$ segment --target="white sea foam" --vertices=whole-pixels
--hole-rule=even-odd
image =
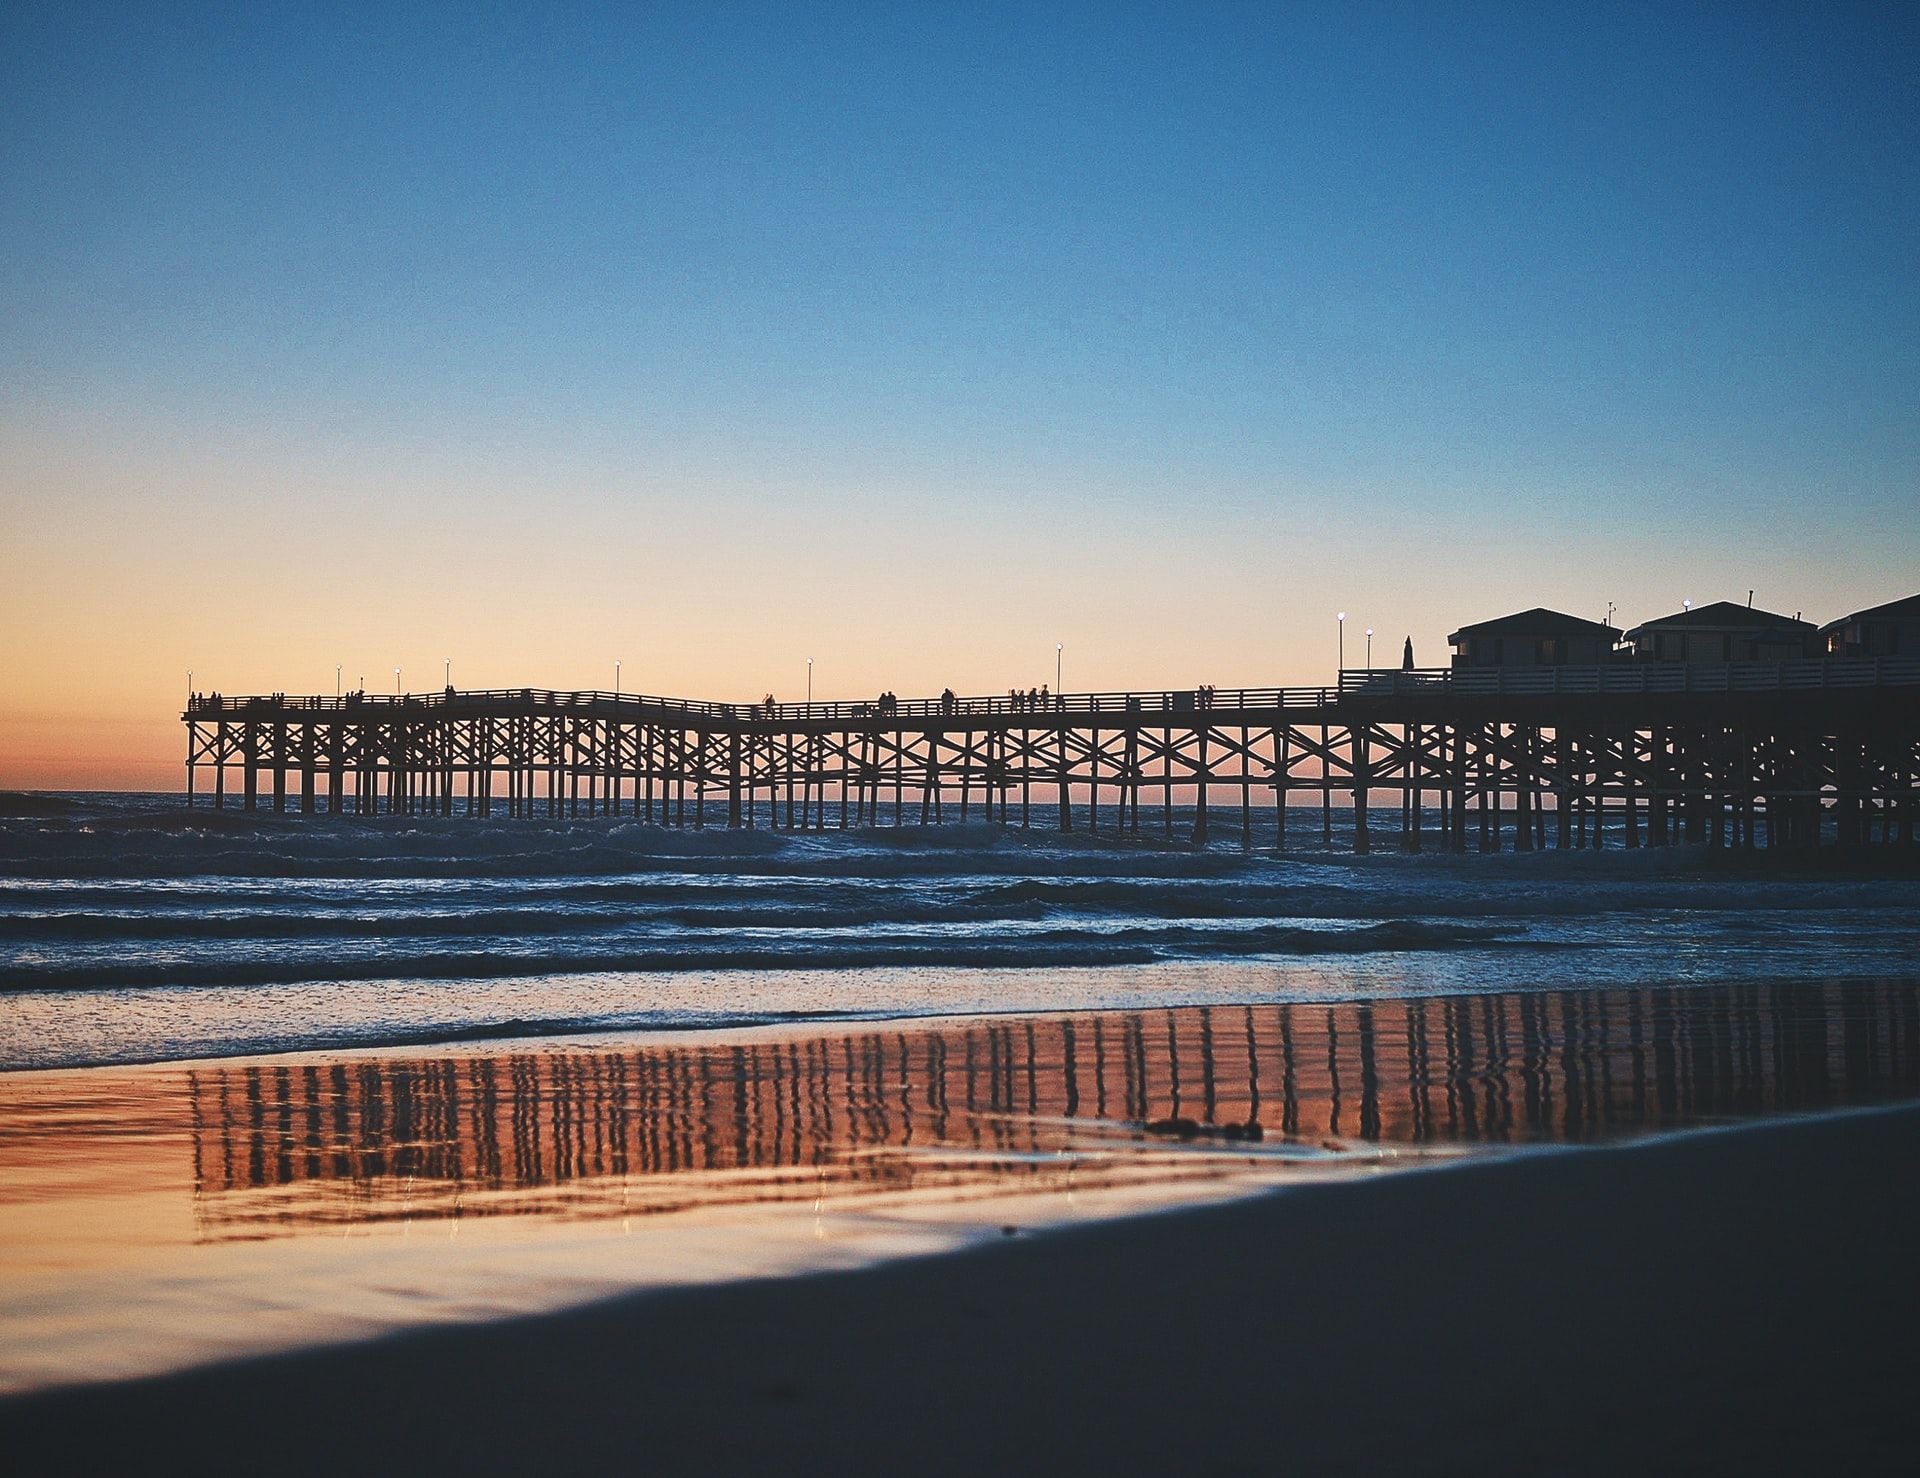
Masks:
[[[1061,835],[1042,812],[1035,830],[980,824],[803,832],[652,827],[629,819],[316,818],[180,809],[177,802],[112,797],[1,805],[0,872],[0,1067],[296,1046],[344,1029],[369,1042],[491,1031],[506,1019],[541,1029],[661,1026],[721,1014],[924,1013],[992,1005],[993,992],[954,985],[956,971],[1061,1009],[1110,1005],[1156,970],[1260,999],[1291,990],[1418,991],[1437,978],[1456,988],[1565,988],[1583,981],[1905,973],[1920,956],[1920,879],[1843,873],[1828,859],[1750,858],[1686,848],[1457,856],[1242,851],[1238,812],[1215,815],[1211,848],[1190,846],[1185,812],[1168,840]],[[234,1031],[227,997],[282,1016],[251,1031]],[[1014,974],[1071,977],[1068,991],[1013,989]],[[791,977],[817,982],[797,995],[776,983]],[[565,982],[598,981],[585,996]]]

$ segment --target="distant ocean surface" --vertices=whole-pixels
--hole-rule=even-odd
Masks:
[[[852,1018],[1414,996],[1464,992],[1911,976],[1920,957],[1920,878],[1855,875],[1829,857],[1738,856],[1683,848],[1444,856],[1344,851],[1345,815],[1332,848],[1319,849],[1319,811],[1291,820],[1289,856],[1243,850],[1238,810],[1215,813],[1210,847],[1190,846],[1191,814],[1177,814],[1173,839],[1062,836],[1039,807],[1033,829],[982,824],[801,833],[670,829],[622,818],[543,820],[300,817],[184,809],[174,795],[0,796],[0,1068],[67,1066],[529,1035]],[[1260,813],[1258,836],[1271,844],[1271,813]]]

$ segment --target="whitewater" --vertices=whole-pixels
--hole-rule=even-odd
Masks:
[[[338,818],[186,810],[170,796],[0,797],[0,1069],[92,1065],[336,1047],[809,1020],[1423,996],[1446,993],[1910,976],[1920,955],[1920,877],[1852,871],[1843,859],[1728,854],[1688,848],[1452,856],[1352,855],[1341,816],[1331,846],[1275,856],[1241,849],[1236,814],[1219,813],[1209,848],[1188,845],[1190,816],[1163,840],[1061,835],[1042,811],[1032,829],[981,824],[800,833],[669,829],[620,818],[493,821],[412,817]]]

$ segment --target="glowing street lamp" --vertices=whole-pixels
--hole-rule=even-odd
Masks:
[[[451,688],[451,659],[449,657],[444,659],[444,686]]]
[[[401,667],[396,666],[394,673],[396,681],[396,697],[401,696],[401,687],[400,683],[401,673]]]
[[[1371,671],[1371,640],[1374,634],[1374,629],[1370,626],[1365,630],[1366,644],[1366,668]]]
[[[1062,690],[1061,680],[1063,657],[1063,643],[1056,643],[1056,680],[1054,688],[1056,699]]]
[[[1337,614],[1338,632],[1338,651],[1337,670],[1344,671],[1344,623],[1346,619],[1346,613],[1342,611]]]
[[[806,681],[806,698],[807,704],[810,710],[813,696],[813,670],[814,660],[810,656],[806,661],[807,674]]]
[[[617,658],[614,663],[615,673],[614,694],[617,699],[619,695],[621,687],[621,661]]]
[[[336,699],[337,701],[341,698],[342,680],[341,664],[336,664]]]

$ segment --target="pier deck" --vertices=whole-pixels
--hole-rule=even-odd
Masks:
[[[1204,844],[1223,804],[1237,808],[1242,843],[1283,848],[1301,802],[1318,803],[1322,842],[1333,839],[1336,797],[1356,851],[1374,845],[1379,810],[1398,812],[1382,839],[1412,851],[1688,843],[1735,846],[1912,843],[1920,810],[1920,658],[1694,665],[1635,663],[1579,668],[1346,671],[1333,686],[1049,695],[1042,704],[1008,696],[756,705],[530,688],[333,697],[193,695],[186,709],[188,800],[226,806],[232,777],[246,809],[521,817],[615,814],[671,826],[772,826],[803,830],[983,819],[1132,835],[1157,832]]]

